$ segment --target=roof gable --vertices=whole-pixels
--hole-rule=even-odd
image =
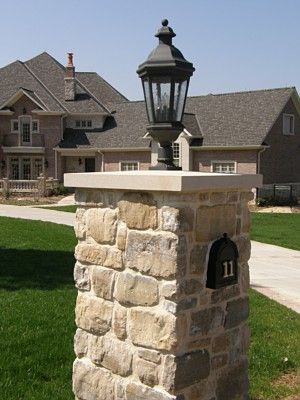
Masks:
[[[47,109],[46,107],[38,97],[30,90],[23,88],[19,88],[10,98],[1,105],[0,104],[0,109],[2,109],[10,107],[16,103],[23,95],[27,96],[30,100],[36,104],[39,109],[46,111]]]

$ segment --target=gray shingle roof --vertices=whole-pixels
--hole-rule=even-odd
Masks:
[[[187,98],[186,111],[183,119],[183,123],[188,131],[194,136],[202,136],[203,139],[191,141],[191,145],[202,146],[258,146],[262,144],[267,134],[290,97],[296,88],[282,88],[256,91],[192,97]],[[109,117],[102,132],[90,132],[76,131],[73,135],[71,131],[66,132],[64,141],[58,147],[79,148],[89,146],[101,148],[140,148],[149,146],[149,140],[142,139],[146,132],[147,120],[145,105],[143,101],[137,101],[109,105],[110,109],[115,110],[114,116]]]
[[[296,88],[284,88],[252,91],[213,95],[191,97],[187,98],[186,111],[196,114],[200,123],[203,140],[203,146],[228,146],[261,145],[264,139],[280,113],[295,89]]]
[[[75,73],[77,94],[75,101],[65,101],[64,83],[65,71],[65,67],[47,53],[45,52],[25,62],[17,61],[5,67],[0,69],[0,105],[9,99],[21,87],[31,91],[45,104],[48,110],[75,113],[108,113],[105,103],[126,101],[128,100],[98,75],[95,73]]]

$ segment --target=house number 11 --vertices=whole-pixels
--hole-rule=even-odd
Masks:
[[[230,260],[222,263],[223,267],[223,278],[226,278],[234,276],[233,262],[234,261]]]

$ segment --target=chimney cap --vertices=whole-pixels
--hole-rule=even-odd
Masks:
[[[73,54],[72,52],[68,52],[67,55],[67,67],[73,67]]]

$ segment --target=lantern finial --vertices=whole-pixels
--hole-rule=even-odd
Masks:
[[[171,45],[172,45],[172,38],[176,36],[176,35],[171,27],[168,26],[169,21],[167,19],[163,19],[161,22],[162,26],[158,31],[155,36],[159,38],[159,42],[164,44]]]

